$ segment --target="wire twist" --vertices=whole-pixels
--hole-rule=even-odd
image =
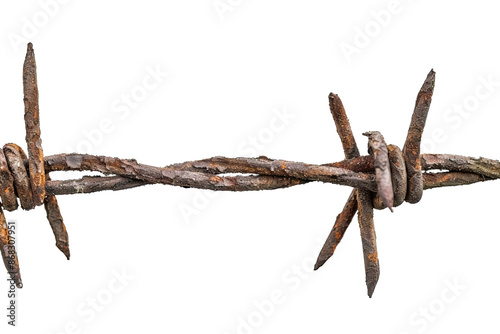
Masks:
[[[29,42],[23,69],[23,82],[24,94],[26,139],[29,158],[20,146],[12,143],[6,144],[0,152],[0,197],[4,210],[13,211],[18,208],[17,197],[23,210],[30,210],[43,204],[50,224],[56,239],[56,245],[65,255],[69,260],[70,256],[68,236],[57,201],[54,195],[45,195],[45,180],[51,178],[45,174],[43,151],[41,146],[36,65],[33,47]],[[19,289],[23,286],[21,278],[17,253],[10,237],[5,217],[0,207],[0,249],[4,263],[11,277]]]
[[[405,144],[402,150],[397,145],[387,145],[381,132],[373,131],[364,133],[368,138],[368,156],[361,156],[340,98],[334,94],[329,95],[330,108],[344,150],[345,160],[338,162],[319,165],[282,160],[274,160],[263,156],[256,158],[236,158],[216,157],[158,167],[141,164],[135,160],[75,153],[55,155],[44,157],[41,143],[36,66],[32,44],[30,42],[24,63],[23,77],[27,154],[16,144],[6,144],[0,151],[0,249],[5,266],[18,287],[22,287],[22,283],[16,251],[9,234],[6,220],[1,207],[8,211],[13,211],[19,208],[18,197],[22,209],[30,210],[43,204],[58,248],[70,259],[68,235],[55,195],[89,193],[105,190],[124,190],[148,184],[162,184],[219,191],[253,191],[285,188],[317,181],[348,186],[354,188],[336,221],[318,257],[315,268],[321,267],[333,254],[357,211],[363,248],[368,296],[372,296],[380,274],[373,216],[373,209],[393,209],[404,202],[417,203],[422,197],[423,190],[446,186],[463,185],[500,178],[500,161],[443,154],[420,154],[420,143],[431,101],[435,78],[434,70],[429,73],[418,95]],[[52,180],[48,174],[55,171],[89,171],[100,172],[105,176],[86,176],[72,180]],[[438,168],[447,172],[428,172]]]

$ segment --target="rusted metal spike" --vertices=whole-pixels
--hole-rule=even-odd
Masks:
[[[314,267],[314,271],[318,269],[325,264],[328,259],[334,254],[336,248],[342,239],[356,212],[358,206],[356,197],[357,191],[353,190],[350,195],[341,213],[337,217],[334,225],[318,256],[316,263]]]
[[[56,196],[52,195],[46,195],[44,202],[44,206],[46,213],[47,217],[56,240],[56,245],[59,250],[65,255],[68,260],[70,259],[69,240],[68,234],[60,211]],[[46,179],[48,182],[50,178],[48,173],[45,173]]]
[[[405,158],[408,180],[408,188],[406,197],[406,201],[410,203],[416,203],[420,201],[423,193],[423,180],[421,168],[420,149],[421,139],[432,98],[435,82],[435,72],[431,69],[417,96],[416,102],[405,144],[403,150],[403,154]]]
[[[26,132],[26,140],[28,148],[29,166],[30,179],[34,204],[37,206],[42,204],[45,196],[45,176],[43,156],[43,152],[41,144],[40,132],[38,91],[36,65],[33,45],[29,42],[23,70],[23,79],[24,95],[25,113],[24,113]]]
[[[350,159],[360,156],[360,154],[353,134],[350,125],[349,121],[344,108],[343,104],[341,100],[337,94],[329,93],[329,100],[330,110],[335,123],[338,134],[341,140],[344,152],[345,158]]]
[[[373,217],[372,195],[368,190],[358,189],[358,219],[360,227],[363,249],[366,282],[368,295],[371,298],[379,279],[380,273],[375,231]]]
[[[314,267],[315,271],[325,264],[328,259],[333,255],[337,246],[342,239],[354,216],[357,210],[357,190],[353,189],[342,211],[337,217],[334,225],[321,250]],[[337,132],[341,140],[346,159],[357,158],[360,154],[353,134],[342,102],[338,95],[331,93],[329,95],[329,104],[331,113],[335,123]]]
[[[338,219],[339,217],[352,218],[350,214],[354,215],[355,209],[351,207],[354,196],[357,200],[358,218],[363,248],[366,282],[368,290],[368,295],[371,297],[378,281],[379,273],[380,275],[378,260],[373,219],[373,211],[372,196],[370,191],[363,189],[357,189],[352,192],[344,209],[338,218],[318,257],[316,269],[327,261],[332,254],[347,229],[351,220],[343,219]],[[330,108],[336,125],[337,131],[341,139],[344,152],[346,159],[352,159],[358,157],[360,154],[341,100],[336,94],[329,94]]]

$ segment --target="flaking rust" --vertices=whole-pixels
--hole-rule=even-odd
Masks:
[[[394,192],[391,177],[391,167],[389,161],[389,150],[381,133],[377,131],[364,132],[363,135],[368,136],[369,140],[368,150],[374,161],[375,174],[377,185],[378,185],[377,194],[382,202],[384,207],[388,207],[392,213],[393,212],[394,198]]]
[[[0,251],[7,271],[11,278],[15,283],[18,288],[22,288],[23,286],[21,278],[19,263],[17,255],[15,248],[15,244],[11,240],[6,219],[3,212],[0,207]]]
[[[421,140],[431,102],[435,83],[435,73],[432,69],[428,75],[418,94],[406,141],[403,150],[406,165],[408,181],[408,188],[406,197],[406,201],[410,203],[416,203],[420,201],[423,193],[423,181],[420,157],[420,148]]]
[[[28,146],[29,162],[29,172],[34,204],[39,205],[43,204],[45,193],[45,173],[43,163],[43,152],[41,143],[40,132],[39,107],[39,101],[37,78],[36,65],[33,45],[29,42],[23,70],[24,101],[25,107],[25,114],[24,114],[26,130],[26,141]]]
[[[344,152],[345,160],[319,165],[260,157],[256,158],[234,158],[218,157],[175,164],[163,167],[156,167],[139,163],[135,160],[75,153],[54,155],[44,157],[42,147],[38,99],[38,88],[34,48],[29,43],[23,69],[24,104],[25,108],[24,116],[28,157],[21,147],[13,143],[7,144],[0,150],[0,196],[2,209],[12,211],[18,208],[17,197],[23,210],[30,210],[43,204],[59,250],[69,259],[70,255],[68,234],[55,195],[90,193],[107,190],[119,191],[149,184],[161,184],[218,191],[254,191],[286,188],[312,182],[322,182],[349,186],[353,188],[320,253],[314,269],[320,268],[334,253],[357,211],[364,259],[368,296],[372,296],[380,276],[380,271],[373,215],[374,209],[394,208],[405,202],[416,203],[421,199],[423,190],[451,186],[466,185],[500,178],[500,161],[490,159],[441,154],[420,154],[420,144],[434,89],[435,72],[431,69],[418,95],[403,151],[396,145],[386,144],[381,133],[374,131],[367,132],[370,155],[361,156],[342,102],[338,95],[331,93],[328,98],[331,112]],[[8,227],[3,212],[0,207],[0,248],[6,269],[18,287],[22,287],[19,263],[15,248],[9,241]],[[104,176],[84,176],[80,179],[66,180],[51,180],[49,173],[56,171],[87,171],[100,172]],[[429,172],[438,169],[444,172]]]

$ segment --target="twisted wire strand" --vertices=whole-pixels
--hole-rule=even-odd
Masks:
[[[470,184],[500,178],[500,161],[489,159],[440,154],[420,154],[420,142],[433,92],[435,73],[431,70],[418,95],[407,139],[402,151],[397,145],[387,145],[382,135],[376,131],[367,132],[370,155],[360,156],[350,125],[340,98],[334,94],[329,94],[330,106],[337,130],[341,139],[346,160],[319,165],[260,157],[256,158],[234,158],[218,157],[158,167],[141,164],[134,160],[74,153],[53,155],[44,157],[41,143],[36,66],[32,44],[29,43],[23,70],[26,139],[28,156],[19,145],[11,143],[4,145],[0,152],[0,249],[5,266],[18,287],[22,287],[19,263],[2,208],[8,211],[15,211],[20,205],[23,210],[31,210],[43,203],[58,248],[69,260],[70,256],[68,234],[55,196],[63,194],[90,193],[99,191],[128,189],[148,184],[162,184],[220,191],[252,191],[285,188],[316,181],[349,186],[354,188],[328,237],[315,265],[315,269],[321,267],[332,255],[357,211],[362,238],[368,293],[372,295],[379,277],[378,257],[373,219],[373,209],[395,208],[404,202],[415,203],[421,199],[423,190],[439,187]],[[72,180],[51,180],[49,173],[57,171],[89,171],[100,172],[105,176],[87,176]],[[447,172],[428,172],[437,169]]]

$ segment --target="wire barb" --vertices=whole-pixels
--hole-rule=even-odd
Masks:
[[[366,133],[369,138],[369,155],[361,157],[343,105],[338,95],[332,93],[328,96],[331,113],[344,150],[345,160],[319,165],[260,157],[256,158],[234,158],[218,157],[157,167],[139,163],[135,160],[75,153],[44,156],[41,144],[36,65],[33,46],[29,43],[23,70],[26,142],[28,149],[28,157],[22,148],[12,143],[4,145],[0,152],[0,250],[7,270],[18,287],[22,287],[21,275],[15,247],[9,243],[6,219],[1,208],[10,211],[18,209],[17,197],[23,210],[30,210],[43,204],[59,250],[70,259],[68,235],[55,195],[89,193],[107,190],[117,191],[150,184],[161,184],[218,191],[253,191],[286,188],[316,181],[354,187],[336,221],[318,257],[314,270],[320,268],[332,256],[357,211],[362,242],[368,295],[372,296],[380,275],[379,263],[372,209],[394,208],[405,202],[416,203],[421,199],[423,190],[449,186],[466,185],[500,178],[500,161],[490,159],[441,154],[420,154],[420,144],[434,88],[435,74],[431,69],[418,95],[407,138],[402,151],[395,145],[386,145],[381,133],[374,131]],[[49,173],[55,171],[87,171],[100,172],[104,176],[87,176],[72,180],[51,180]],[[446,172],[429,172],[438,169]]]

